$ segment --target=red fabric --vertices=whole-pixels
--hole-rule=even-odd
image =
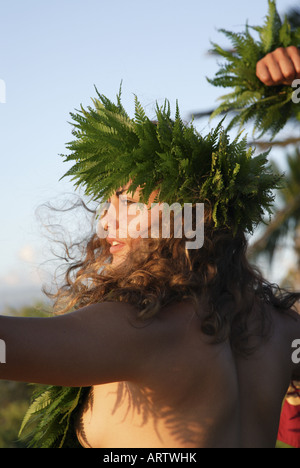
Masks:
[[[285,401],[282,410],[278,434],[278,440],[286,444],[295,448],[300,448],[300,404],[296,406],[292,405],[286,400]]]

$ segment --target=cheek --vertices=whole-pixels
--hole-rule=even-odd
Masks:
[[[141,242],[141,238],[137,238],[135,239],[130,239],[130,241],[128,243],[128,247],[130,251],[132,251],[138,249],[139,249]]]
[[[134,240],[136,240],[139,238],[147,238],[150,224],[150,214],[147,209],[137,210],[137,214],[133,215],[128,214],[128,237]]]

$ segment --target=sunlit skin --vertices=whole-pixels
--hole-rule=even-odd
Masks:
[[[100,221],[104,230],[106,230],[108,235],[106,239],[111,245],[110,252],[112,255],[112,265],[116,266],[125,260],[130,251],[137,248],[142,236],[133,239],[130,235],[129,229],[130,223],[135,219],[136,215],[129,214],[129,208],[131,204],[140,202],[141,187],[138,187],[133,194],[127,191],[127,190],[130,185],[130,180],[124,187],[120,187],[107,202],[112,206],[108,210],[105,215]],[[121,232],[121,223],[119,217],[119,206],[120,202],[125,207],[127,204],[127,219],[126,232]],[[156,190],[151,193],[147,206],[147,209],[151,208],[152,203],[154,203],[155,198],[160,191]],[[147,213],[148,222],[144,225],[149,228],[151,220],[151,209]],[[113,216],[116,212],[116,229],[114,233],[112,216]],[[114,241],[121,243],[116,246],[112,245]],[[139,226],[138,229],[142,229]]]
[[[281,47],[263,57],[257,64],[256,71],[257,77],[267,86],[291,85],[295,79],[300,79],[300,51],[296,46],[291,46],[287,48]]]

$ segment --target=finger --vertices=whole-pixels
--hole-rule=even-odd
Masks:
[[[267,65],[266,64],[264,59],[263,59],[258,62],[257,61],[256,70],[256,74],[257,76],[265,85],[270,86],[273,84],[273,81]]]
[[[271,70],[271,74],[275,82],[277,81],[277,84],[291,84],[297,75],[297,72],[293,62],[288,52],[287,48],[278,48],[271,54],[270,61],[272,61],[272,69],[275,75],[273,75]]]
[[[300,51],[297,47],[293,46],[291,46],[287,48],[286,51],[289,57],[292,62],[296,72],[296,75],[294,79],[296,78],[300,78]]]

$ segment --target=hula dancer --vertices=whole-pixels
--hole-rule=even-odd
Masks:
[[[75,139],[68,146],[70,153],[65,159],[75,164],[67,173],[88,195],[101,203],[95,231],[82,248],[82,258],[70,260],[65,282],[58,291],[55,300],[56,317],[42,318],[0,317],[0,338],[6,342],[7,362],[0,366],[0,378],[49,385],[39,390],[24,420],[24,424],[33,419],[36,425],[29,444],[34,447],[71,447],[78,440],[83,447],[153,447],[157,448],[232,447],[275,447],[282,401],[291,380],[300,375],[300,364],[292,360],[293,344],[300,336],[300,320],[294,308],[300,294],[286,292],[271,284],[246,260],[247,237],[272,209],[273,192],[282,182],[281,177],[272,173],[265,153],[256,156],[243,138],[230,141],[221,124],[204,138],[193,126],[182,123],[178,106],[173,121],[168,101],[163,107],[157,107],[155,121],[148,118],[137,99],[134,119],[128,116],[118,95],[116,104],[99,93],[92,107],[73,115]]]

